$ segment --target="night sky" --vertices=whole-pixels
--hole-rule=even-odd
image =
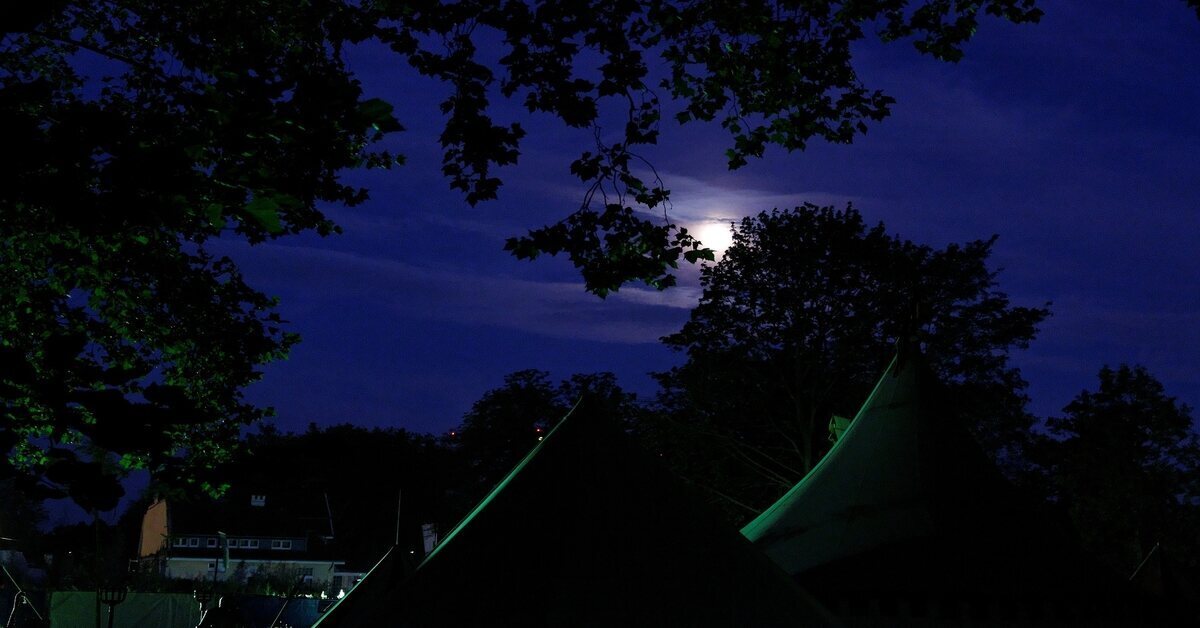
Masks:
[[[719,247],[729,221],[775,207],[853,202],[870,222],[883,221],[893,234],[934,246],[1000,235],[991,263],[1002,268],[1000,287],[1020,306],[1052,302],[1052,316],[1031,348],[1013,357],[1031,384],[1032,410],[1042,416],[1055,414],[1080,390],[1093,387],[1102,364],[1143,363],[1177,398],[1200,405],[1200,273],[1194,240],[1200,232],[1200,19],[1180,0],[1044,2],[1046,14],[1039,25],[1015,26],[988,18],[958,65],[919,56],[908,43],[859,45],[856,67],[867,86],[883,89],[897,99],[892,116],[847,147],[815,143],[803,154],[774,150],[736,173],[727,171],[722,153],[729,140],[719,128],[675,125],[667,102],[662,144],[646,153],[673,192],[670,216]],[[347,179],[370,187],[373,199],[358,208],[328,208],[345,235],[292,237],[254,248],[223,242],[216,248],[240,261],[251,285],[281,298],[280,312],[303,337],[289,360],[272,365],[247,395],[257,403],[276,407],[281,429],[348,422],[439,433],[456,424],[476,399],[514,370],[538,367],[558,378],[577,372],[613,371],[625,387],[647,397],[655,390],[647,372],[665,369],[681,359],[657,341],[680,327],[699,295],[696,268],[682,268],[679,287],[660,293],[632,285],[603,301],[584,292],[580,278],[565,259],[519,262],[501,250],[505,238],[560,219],[578,205],[584,189],[568,173],[568,162],[590,147],[590,131],[569,131],[549,117],[530,117],[512,103],[501,104],[495,118],[521,120],[528,130],[519,165],[502,170],[501,199],[470,208],[440,174],[438,104],[446,88],[416,76],[383,50],[363,46],[350,56],[368,94],[392,101],[408,131],[390,136],[386,146],[407,155],[409,164],[389,172],[349,173]]]

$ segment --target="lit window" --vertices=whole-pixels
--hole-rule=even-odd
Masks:
[[[199,547],[199,538],[198,538],[193,537],[188,539],[188,547]]]

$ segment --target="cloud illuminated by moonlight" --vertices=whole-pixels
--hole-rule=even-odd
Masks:
[[[731,223],[737,223],[745,216],[753,215],[776,208],[792,208],[808,202],[820,205],[844,206],[847,202],[859,200],[854,197],[823,192],[789,192],[761,189],[753,187],[735,187],[713,184],[696,178],[675,174],[664,174],[663,178],[670,184],[672,205],[667,212],[672,221],[687,229],[707,247],[713,249],[719,257],[732,243]]]

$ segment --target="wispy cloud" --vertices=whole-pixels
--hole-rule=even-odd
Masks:
[[[641,212],[644,217],[651,220],[669,221],[684,228],[701,239],[705,245],[720,252],[729,244],[729,227],[744,217],[777,208],[789,208],[808,203],[839,206],[852,202],[859,203],[862,197],[832,192],[770,189],[748,176],[726,175],[720,183],[663,170],[660,174],[664,184],[671,192],[670,201],[665,208]],[[583,194],[580,186],[546,180],[522,181],[526,189],[552,204],[567,202],[578,204]]]
[[[667,290],[661,291],[642,288],[624,288],[610,297],[614,300],[635,304],[690,310],[696,306],[702,292],[697,286],[677,286]]]
[[[308,308],[331,304],[346,308],[346,301],[360,299],[379,305],[382,311],[401,316],[487,327],[507,328],[543,336],[628,344],[655,343],[662,336],[676,331],[699,295],[694,289],[681,288],[663,293],[639,288],[625,288],[604,301],[585,292],[581,283],[534,281],[498,275],[473,274],[444,267],[430,268],[388,259],[312,247],[262,245],[240,254],[253,263],[244,265],[250,273],[266,275],[285,273],[306,287],[303,294],[293,296],[310,302],[301,306]]]
[[[716,183],[692,177],[667,173],[664,177],[670,182],[672,203],[669,212],[670,218],[700,239],[707,247],[715,249],[719,256],[731,242],[730,223],[737,223],[744,217],[777,208],[792,208],[806,203],[840,206],[860,200],[853,196],[817,191],[780,191],[765,189],[751,185],[743,186]]]
[[[1074,292],[1055,301],[1054,312],[1029,350],[1016,353],[1013,358],[1016,364],[1031,374],[1034,388],[1043,392],[1036,396],[1035,411],[1043,414],[1054,413],[1080,390],[1096,388],[1096,374],[1102,366],[1126,363],[1143,365],[1166,385],[1167,392],[1193,404],[1200,390],[1200,356],[1181,348],[1200,346],[1200,312],[1193,304],[1181,303],[1175,308],[1141,309],[1139,304],[1122,303],[1088,294]]]
[[[728,222],[775,208],[790,208],[807,202],[822,205],[843,205],[861,200],[855,196],[821,191],[777,191],[751,185],[743,186],[715,183],[687,176],[668,173],[664,175],[672,191],[672,202],[671,213],[682,222]]]

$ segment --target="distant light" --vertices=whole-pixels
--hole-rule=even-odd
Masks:
[[[336,597],[337,599],[341,599],[344,597],[346,593],[344,589],[339,589],[339,591]]]
[[[538,439],[538,441],[542,441],[543,439],[543,437],[539,436]]]

